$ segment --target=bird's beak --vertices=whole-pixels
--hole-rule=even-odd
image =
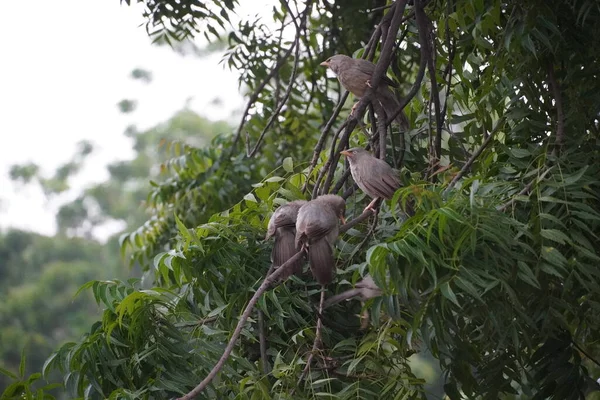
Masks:
[[[351,153],[349,151],[346,150],[342,151],[339,153],[345,156],[350,157],[351,155]]]
[[[341,220],[343,224],[346,224],[346,220],[344,216],[342,214],[340,217],[340,221]]]
[[[320,66],[329,67],[329,63],[326,61],[324,61],[319,64]]]

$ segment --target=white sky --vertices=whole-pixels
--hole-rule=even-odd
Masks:
[[[117,0],[29,0],[3,2],[0,29],[0,230],[12,226],[48,234],[55,233],[54,215],[59,205],[75,197],[83,188],[108,176],[105,165],[112,161],[132,157],[131,143],[122,133],[128,125],[134,124],[143,129],[167,120],[191,98],[190,108],[211,119],[226,119],[244,104],[238,92],[236,75],[219,64],[220,54],[201,60],[192,56],[181,57],[168,48],[152,46],[143,25],[140,7],[121,6]],[[70,159],[76,148],[76,143],[85,139],[94,142],[95,152],[86,161],[86,168],[72,181],[73,190],[49,203],[36,186],[18,187],[7,178],[10,165],[32,161],[42,166],[43,175],[50,176],[56,167]],[[130,78],[130,71],[137,67],[150,70],[154,80],[148,85]],[[116,105],[123,98],[138,100],[138,108],[133,114],[121,114]],[[217,108],[208,104],[217,96],[224,101],[225,107]]]

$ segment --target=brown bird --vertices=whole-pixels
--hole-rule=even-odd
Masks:
[[[269,222],[266,239],[275,236],[275,241],[271,255],[272,267],[275,269],[282,265],[297,253],[301,249],[295,245],[296,221],[299,209],[308,201],[300,200],[296,200],[288,203],[279,207],[273,214]],[[280,280],[284,280],[293,274],[301,274],[304,262],[303,258],[292,264],[280,277]]]
[[[345,223],[344,217],[345,209],[345,202],[342,197],[335,195],[323,195],[305,204],[300,208],[296,222],[296,247],[302,246],[307,249],[309,262],[312,274],[320,285],[326,285],[332,281],[335,274],[335,266],[333,252],[333,246],[339,234],[339,220]]]
[[[354,289],[351,289],[329,298],[324,302],[323,308],[329,307],[346,300],[356,297],[363,302],[382,295],[382,291],[375,283],[370,275],[366,275],[361,281],[357,282]]]
[[[339,81],[344,88],[359,98],[363,97],[371,85],[370,81],[375,70],[375,64],[367,60],[361,59],[355,59],[341,54],[330,57],[319,65],[329,67],[336,75]],[[400,106],[399,102],[388,86],[397,87],[396,83],[384,75],[381,84],[377,86],[376,98],[383,108],[388,118],[395,114]],[[403,130],[408,130],[408,120],[403,110],[395,119]]]
[[[343,151],[339,153],[346,156],[350,164],[350,168],[352,176],[359,188],[373,199],[363,212],[369,209],[373,210],[373,206],[378,198],[391,199],[396,191],[401,185],[400,181],[395,170],[388,164],[384,161],[373,156],[366,150],[358,147]]]

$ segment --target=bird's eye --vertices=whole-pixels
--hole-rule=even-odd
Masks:
[[[358,152],[355,150],[353,150],[352,153],[355,154]]]

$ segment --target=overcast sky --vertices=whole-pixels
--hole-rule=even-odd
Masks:
[[[223,68],[218,62],[221,56],[217,55],[201,60],[190,56],[182,57],[165,47],[152,46],[144,28],[140,7],[120,6],[119,0],[29,0],[3,2],[0,29],[0,227],[4,231],[8,225],[52,235],[55,231],[54,215],[59,204],[75,197],[84,187],[107,177],[105,165],[111,161],[132,157],[131,144],[122,133],[128,125],[135,124],[141,129],[150,127],[169,118],[191,98],[190,108],[211,119],[225,119],[242,106],[243,100],[238,93],[236,75]],[[34,187],[17,187],[7,178],[10,165],[32,161],[42,166],[44,174],[50,175],[58,165],[69,160],[76,148],[76,143],[85,139],[95,143],[95,152],[86,162],[86,167],[73,181],[73,190],[49,204],[41,191]],[[154,81],[147,86],[128,77],[135,67],[151,70]],[[139,100],[138,110],[131,114],[121,114],[116,105],[123,98]],[[218,96],[226,106],[217,108],[209,103]]]

